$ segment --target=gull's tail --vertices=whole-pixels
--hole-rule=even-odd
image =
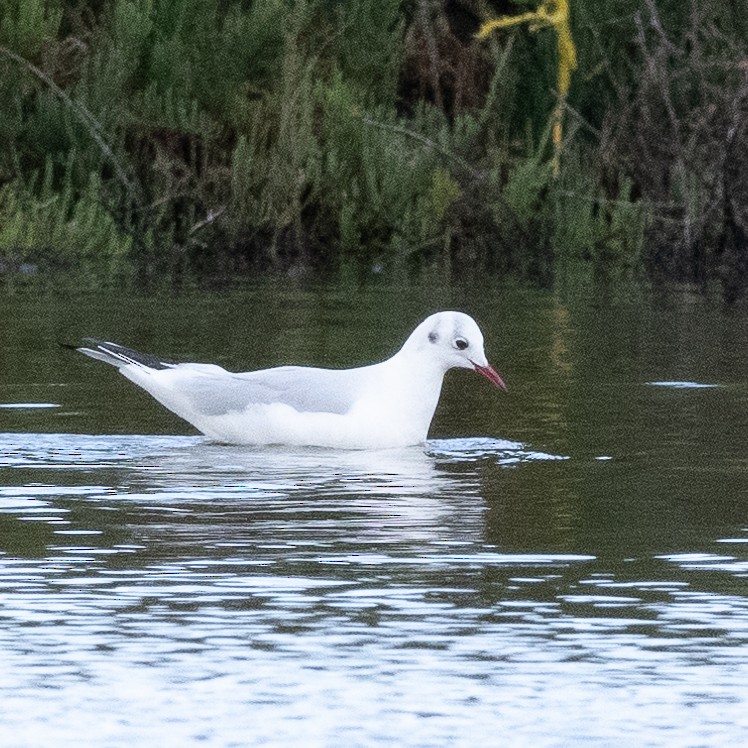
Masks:
[[[83,338],[84,342],[90,345],[78,346],[64,344],[64,346],[78,351],[88,356],[119,368],[130,365],[134,365],[157,370],[171,368],[179,363],[150,354],[142,353],[118,344],[91,338]]]

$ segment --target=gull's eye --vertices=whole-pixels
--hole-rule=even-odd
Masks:
[[[464,350],[468,348],[469,344],[467,340],[463,338],[456,338],[454,342],[455,347],[460,350]]]

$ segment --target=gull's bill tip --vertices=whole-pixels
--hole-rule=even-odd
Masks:
[[[477,372],[486,378],[497,387],[506,392],[508,389],[502,378],[494,368],[489,363],[485,366],[474,364],[476,373]]]

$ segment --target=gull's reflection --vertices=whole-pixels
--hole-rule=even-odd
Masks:
[[[406,493],[438,489],[447,477],[436,469],[435,459],[417,447],[388,450],[354,451],[275,447],[253,448],[217,444],[197,440],[179,449],[164,451],[152,457],[145,457],[135,468],[150,480],[161,485],[190,482],[200,486],[248,479],[264,483],[270,482],[277,487],[315,489],[334,485],[343,491],[380,493],[390,491]]]
[[[486,465],[495,476],[498,465],[557,457],[529,451],[520,443],[485,438],[434,440],[422,447],[368,451],[347,451],[306,448],[252,448],[215,444],[202,437],[48,434],[0,434],[0,468],[12,470],[27,485],[13,489],[2,499],[19,505],[9,513],[40,511],[31,502],[42,499],[48,519],[76,529],[95,529],[107,520],[98,511],[116,511],[125,527],[148,528],[148,535],[197,543],[228,542],[239,537],[242,543],[299,539],[352,543],[366,536],[368,543],[399,539],[408,542],[480,542],[484,540],[487,504],[484,496]],[[71,495],[71,480],[77,485]]]
[[[261,522],[276,539],[298,535],[301,525],[323,529],[326,538],[347,536],[348,543],[355,537],[399,534],[418,541],[470,537],[479,538],[482,534],[485,507],[474,470],[469,466],[457,472],[439,467],[437,458],[418,447],[371,451],[340,451],[316,449],[253,448],[220,445],[199,441],[143,458],[131,467],[127,488],[119,489],[121,500],[176,505],[192,513],[221,510],[239,512],[258,529]]]

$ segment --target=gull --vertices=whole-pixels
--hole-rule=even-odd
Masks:
[[[215,364],[180,363],[136,351],[112,342],[85,337],[85,346],[71,346],[82,353],[117,367],[122,375],[151,394],[157,401],[215,441],[232,444],[310,446],[349,449],[385,449],[423,444],[439,400],[444,374],[453,367],[475,370],[500,389],[507,390],[504,381],[486,359],[482,334],[476,322],[464,312],[442,311],[425,318],[413,331],[397,353],[381,363],[347,369],[288,366],[238,373],[231,372]]]

